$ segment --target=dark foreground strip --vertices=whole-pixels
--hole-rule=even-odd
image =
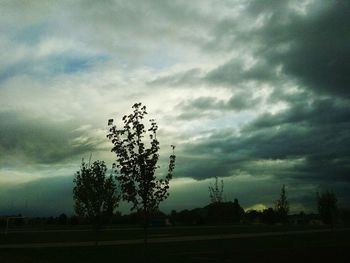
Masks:
[[[252,233],[231,234],[209,235],[185,236],[155,238],[151,238],[147,241],[150,243],[164,243],[175,242],[198,241],[212,240],[235,239],[248,238],[261,237],[272,236],[291,235],[312,233],[316,233],[336,231],[349,231],[350,228],[343,228],[341,229],[326,229],[308,230],[294,231],[274,232]],[[66,247],[80,247],[95,246],[95,241],[85,241],[83,242],[60,242],[38,243],[11,244],[0,245],[0,249],[11,248],[43,248]],[[142,239],[136,239],[132,240],[122,240],[100,241],[98,243],[99,246],[128,245],[133,244],[141,244],[145,241]]]

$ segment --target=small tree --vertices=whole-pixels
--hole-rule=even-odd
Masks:
[[[165,177],[161,179],[157,179],[155,172],[159,167],[157,164],[159,157],[159,142],[157,139],[157,133],[158,127],[155,121],[151,118],[148,133],[149,141],[146,137],[147,133],[143,123],[144,119],[147,114],[146,107],[139,103],[135,103],[132,107],[134,112],[129,115],[125,115],[122,119],[124,126],[119,130],[113,123],[113,118],[108,121],[110,127],[107,137],[110,139],[114,146],[111,151],[117,155],[116,162],[114,166],[117,173],[117,179],[120,184],[123,199],[133,204],[131,210],[142,211],[144,219],[144,241],[147,246],[147,230],[151,213],[158,209],[160,202],[164,200],[168,197],[169,181],[171,180],[175,164],[174,146],[172,144],[173,153],[169,158],[169,164],[167,173]]]
[[[337,199],[335,194],[329,191],[326,191],[322,193],[317,193],[317,197],[318,211],[320,216],[322,220],[325,224],[329,224],[334,225],[337,214]]]
[[[213,186],[210,182],[209,189],[209,195],[211,203],[221,203],[223,200],[223,193],[224,185],[223,180],[221,180],[221,184],[219,187],[218,178],[219,177],[215,176],[215,181]]]
[[[286,223],[289,211],[289,204],[287,198],[285,189],[285,185],[283,185],[281,189],[280,197],[277,201],[276,199],[275,207],[276,213],[278,218],[281,222]]]
[[[67,215],[64,213],[63,213],[58,216],[58,220],[59,224],[66,225],[67,223]]]
[[[240,222],[242,219],[245,213],[244,209],[241,207],[239,203],[237,198],[235,198],[233,204],[233,222]]]
[[[73,189],[73,196],[75,203],[74,208],[77,215],[88,218],[92,225],[96,235],[96,245],[98,238],[98,230],[100,229],[103,219],[111,217],[118,204],[120,198],[118,194],[117,195],[116,184],[112,175],[106,176],[107,167],[103,161],[96,161],[90,166],[82,161],[80,170],[76,172],[74,180],[75,185]]]

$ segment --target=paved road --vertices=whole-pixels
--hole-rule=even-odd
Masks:
[[[150,238],[148,242],[151,243],[158,243],[181,242],[192,241],[215,240],[232,239],[249,238],[270,236],[291,235],[311,233],[315,233],[337,231],[349,231],[350,228],[345,228],[341,229],[337,229],[333,230],[329,229],[307,230],[297,231],[273,232],[253,233],[230,234],[210,235],[181,236],[169,237]],[[60,242],[38,243],[12,244],[6,244],[0,245],[0,249],[9,248],[43,248],[66,247],[79,247],[94,246],[96,242],[92,241],[86,241],[82,242]],[[131,240],[121,240],[103,241],[99,241],[99,246],[111,246],[118,245],[139,244],[143,244],[143,239],[135,239]]]

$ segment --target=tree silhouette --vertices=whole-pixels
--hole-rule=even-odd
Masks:
[[[59,215],[58,220],[59,224],[66,225],[67,223],[67,219],[68,219],[66,214],[64,213],[63,213]]]
[[[282,222],[286,224],[289,211],[289,204],[287,198],[285,189],[285,185],[283,185],[281,189],[280,197],[277,201],[276,199],[275,208],[277,215],[278,219]]]
[[[113,119],[108,120],[109,132],[107,136],[110,139],[114,146],[111,151],[117,155],[116,161],[113,165],[117,173],[117,177],[122,191],[122,198],[127,201],[133,203],[132,210],[142,211],[144,219],[144,239],[145,247],[147,244],[147,230],[151,214],[158,209],[160,202],[164,200],[168,197],[169,181],[171,180],[175,165],[174,147],[172,144],[173,153],[169,158],[169,164],[167,173],[165,178],[157,179],[155,172],[159,167],[157,164],[159,157],[159,142],[157,139],[157,133],[158,127],[156,123],[152,118],[150,121],[150,127],[147,131],[143,123],[144,119],[147,114],[146,107],[139,103],[135,103],[132,107],[134,112],[129,115],[125,115],[122,119],[124,126],[119,130],[113,123]],[[145,138],[148,133],[149,139]]]
[[[235,197],[234,202],[228,201],[230,202],[219,202],[211,203],[204,208],[207,212],[204,218],[205,220],[203,221],[207,221],[210,223],[220,224],[221,223],[239,223],[242,218],[244,214],[244,210],[240,205],[237,198],[236,199]]]
[[[233,204],[233,222],[240,222],[240,221],[243,217],[245,213],[244,209],[241,207],[239,203],[237,198],[235,198]]]
[[[329,191],[326,191],[322,193],[317,193],[317,199],[318,211],[320,216],[322,220],[325,224],[329,224],[334,225],[337,214],[337,199],[335,194]]]
[[[216,177],[215,175],[215,181],[213,186],[210,182],[209,189],[209,195],[211,203],[221,203],[223,200],[223,194],[224,184],[222,179],[221,182],[221,186],[219,186],[218,179],[217,175]]]
[[[98,230],[100,229],[103,219],[111,217],[118,204],[120,198],[117,193],[115,180],[114,180],[112,175],[106,176],[107,167],[103,161],[96,161],[91,165],[86,164],[83,160],[82,162],[80,170],[76,172],[74,180],[75,185],[73,189],[73,196],[75,203],[74,208],[77,215],[88,218],[92,225],[96,235],[96,246],[98,239]]]

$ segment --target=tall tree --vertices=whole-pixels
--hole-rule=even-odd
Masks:
[[[115,146],[110,150],[116,154],[116,162],[114,165],[122,192],[122,198],[127,201],[133,204],[131,209],[141,211],[144,217],[144,241],[147,246],[147,230],[151,213],[158,209],[160,202],[164,200],[168,197],[169,181],[171,180],[175,166],[175,158],[174,150],[175,146],[172,145],[173,152],[170,156],[167,174],[164,178],[157,179],[155,172],[159,167],[157,164],[159,157],[158,151],[160,150],[157,134],[158,127],[154,119],[150,119],[150,126],[147,131],[143,122],[147,114],[146,107],[140,103],[136,103],[132,106],[133,112],[129,115],[125,115],[122,119],[124,126],[119,129],[113,123],[113,118],[108,121],[110,128],[107,136]]]
[[[219,203],[223,202],[223,193],[224,185],[223,180],[221,180],[221,184],[219,187],[219,183],[218,178],[219,177],[215,176],[215,181],[213,186],[210,182],[209,187],[209,195],[211,203]]]
[[[75,202],[74,207],[76,214],[83,217],[87,217],[91,223],[96,234],[96,245],[98,238],[98,231],[102,225],[102,220],[111,217],[118,204],[120,198],[116,189],[116,183],[112,175],[106,177],[107,167],[103,161],[95,161],[92,165],[86,164],[83,160],[82,162],[80,170],[76,172],[74,180],[73,197]]]
[[[329,224],[334,225],[337,214],[337,199],[335,194],[329,191],[326,191],[322,193],[317,193],[317,199],[318,211],[320,216],[322,220],[325,224]]]
[[[285,189],[285,185],[283,185],[281,189],[280,197],[277,201],[276,199],[275,208],[277,215],[278,219],[283,223],[286,223],[289,211],[289,204],[287,198]]]

